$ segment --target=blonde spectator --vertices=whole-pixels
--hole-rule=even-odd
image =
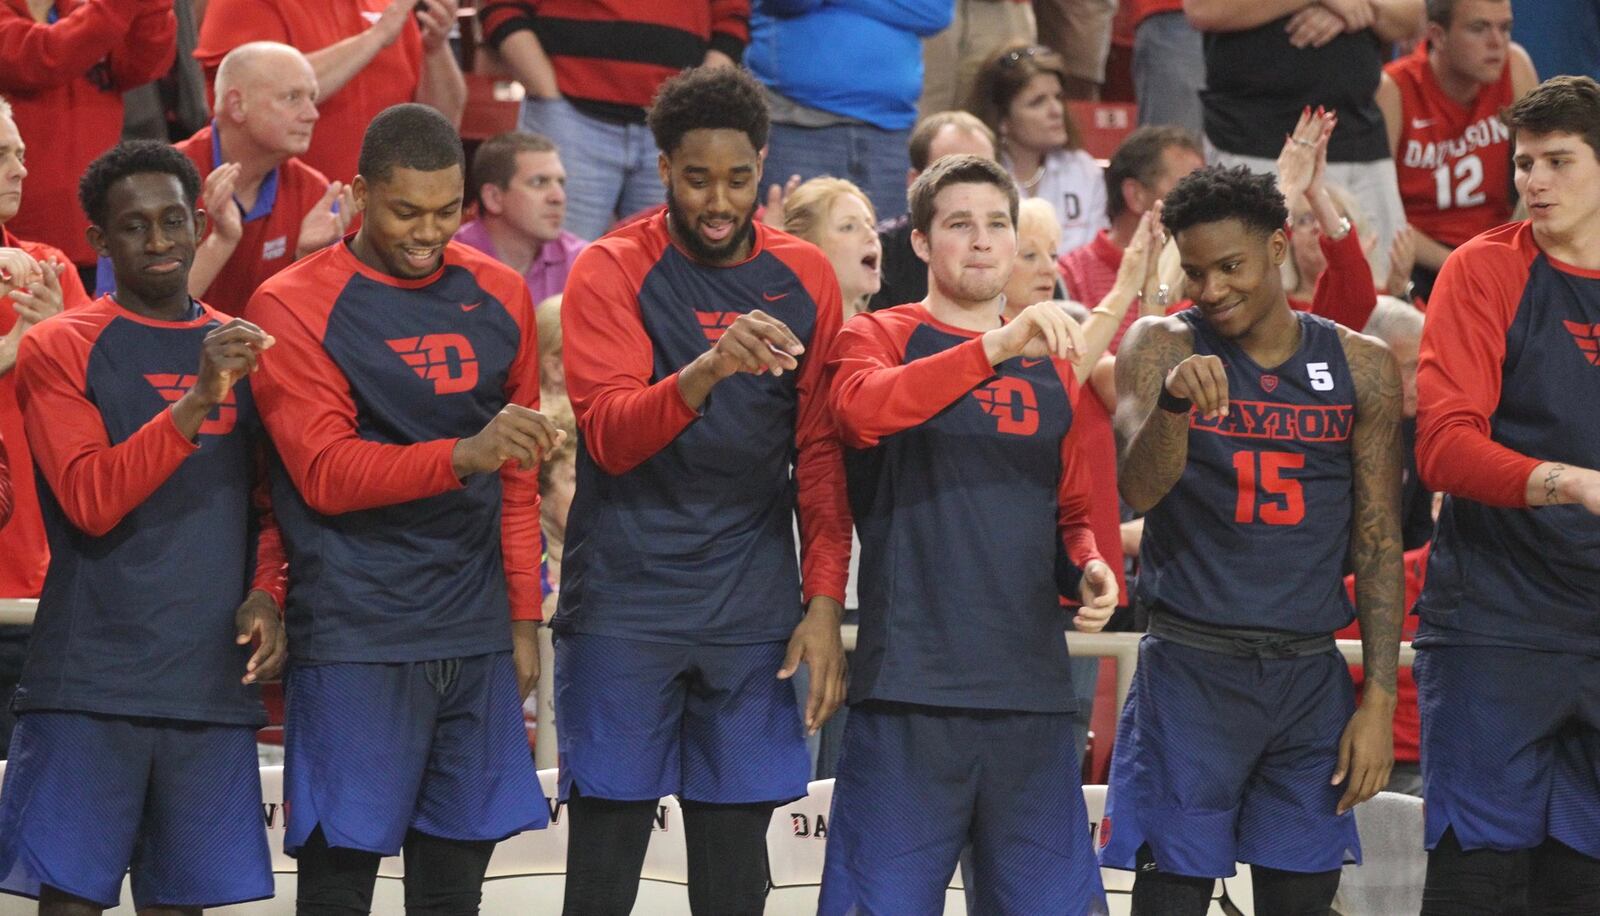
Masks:
[[[994,54],[980,71],[967,107],[999,137],[1001,161],[1016,180],[1022,197],[1047,200],[1055,211],[1062,230],[1061,247],[1068,252],[1091,242],[1100,229],[1106,227],[1106,191],[1101,167],[1082,147],[1079,130],[1065,106],[1065,87],[1070,79],[1061,57],[1052,50],[1036,45],[1016,45]]]
[[[538,302],[535,311],[536,329],[539,347],[541,399],[557,396],[566,399],[566,387],[562,355],[562,338],[561,319],[562,295],[558,294]]]
[[[1033,197],[1019,204],[1017,255],[1010,278],[1004,290],[1004,314],[1009,321],[1029,305],[1057,297],[1057,276],[1055,260],[1061,233],[1054,211],[1048,202]]]
[[[866,310],[868,301],[880,289],[882,249],[875,227],[876,219],[872,203],[856,185],[844,179],[820,176],[798,185],[784,202],[783,230],[817,245],[828,256],[840,285],[846,318]]]
[[[576,423],[570,403],[564,393],[541,398],[541,410],[558,428],[566,432],[566,439],[539,465],[539,486],[541,502],[540,521],[544,547],[542,559],[542,609],[545,620],[553,619],[559,594],[561,569],[567,521],[576,484],[575,458],[577,443]]]

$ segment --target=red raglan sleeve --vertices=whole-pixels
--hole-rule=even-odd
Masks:
[[[280,284],[258,290],[245,309],[245,317],[275,337],[275,347],[263,354],[251,385],[264,423],[297,490],[312,509],[327,516],[402,503],[454,490],[462,485],[452,469],[452,454],[457,439],[442,439],[408,445],[385,444],[366,440],[359,435],[354,401],[347,380],[320,343],[327,316],[304,301],[292,308],[282,297],[298,297],[294,286]]]
[[[847,496],[841,444],[828,392],[828,358],[837,341],[842,319],[842,298],[830,267],[823,262],[808,284],[817,305],[817,315],[797,379],[796,463],[797,507],[801,544],[803,601],[822,595],[844,603],[851,549],[852,519]]]
[[[1376,292],[1370,265],[1363,252],[1358,234],[1352,230],[1338,241],[1331,241],[1325,236],[1319,237],[1319,244],[1327,262],[1326,268],[1319,277],[1314,288],[1311,310],[1313,314],[1319,315],[1358,332],[1363,329],[1376,306]]]
[[[1478,240],[1463,245],[1446,260],[1435,283],[1422,338],[1418,371],[1417,463],[1426,488],[1461,496],[1495,507],[1526,507],[1526,481],[1540,461],[1492,441],[1490,419],[1501,397],[1502,365],[1507,349],[1506,334],[1512,324],[1528,272],[1528,257],[1510,246]]]
[[[568,392],[585,448],[603,471],[614,476],[625,473],[660,451],[700,415],[683,399],[675,372],[651,384],[654,351],[639,314],[638,293],[615,254],[601,245],[590,245],[580,254],[568,279],[561,312],[563,359]]]
[[[0,438],[0,530],[8,523],[12,514],[14,506],[13,495],[8,456],[3,438]]]
[[[839,332],[830,361],[832,379],[830,397],[844,443],[856,449],[874,446],[884,437],[923,423],[995,374],[979,337],[939,353],[904,363],[904,347],[918,321],[910,316],[866,313],[855,316]]]
[[[7,92],[37,92],[66,84],[82,76],[110,53],[121,47],[129,32],[132,22],[150,5],[142,0],[89,0],[55,23],[39,23],[11,9],[0,9],[0,58],[7,62],[0,69],[0,88]]]
[[[1058,486],[1058,530],[1068,558],[1080,569],[1095,560],[1102,560],[1090,523],[1092,477],[1089,463],[1079,446],[1080,437],[1069,434],[1062,436],[1061,449],[1062,472]],[[1069,361],[1054,360],[1057,371],[1067,389],[1070,404],[1077,404],[1079,391],[1075,370]]]
[[[112,81],[117,88],[127,90],[146,84],[166,74],[174,63],[177,45],[177,20],[170,0],[144,0],[141,11],[134,18],[127,33],[109,56],[109,65]],[[126,0],[128,5],[138,7],[134,0]]]
[[[501,543],[512,621],[537,621],[542,619],[539,568],[543,551],[538,466],[523,471],[513,462],[508,462],[499,472],[502,484]],[[516,291],[507,305],[522,332],[522,342],[509,373],[505,391],[508,401],[536,410],[540,407],[539,353],[534,309],[526,285],[517,277]]]
[[[287,585],[287,557],[281,532],[273,510],[266,468],[265,444],[256,450],[255,471],[256,479],[251,496],[257,528],[257,543],[255,568],[251,588],[267,593],[281,610],[285,604]]]
[[[49,322],[23,336],[15,369],[18,399],[34,462],[73,526],[96,538],[112,531],[128,513],[144,502],[199,447],[178,431],[169,408],[161,410],[125,441],[112,446],[99,412],[85,391],[85,372],[91,340],[82,335],[79,324]]]

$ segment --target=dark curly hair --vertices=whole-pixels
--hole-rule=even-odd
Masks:
[[[760,150],[766,145],[770,127],[767,105],[761,87],[747,71],[738,68],[716,67],[698,67],[685,70],[662,84],[654,97],[647,119],[658,149],[670,156],[674,154],[686,133],[699,129],[730,129],[744,132],[755,149]]]
[[[358,172],[368,183],[387,181],[395,167],[427,172],[439,171],[454,166],[460,167],[465,177],[465,158],[459,134],[450,121],[432,107],[416,103],[403,103],[384,109],[368,125],[362,140],[357,166]]]
[[[80,179],[78,189],[79,203],[92,224],[104,226],[107,221],[107,197],[110,187],[119,180],[135,174],[160,173],[175,175],[181,184],[186,204],[194,208],[201,192],[201,180],[194,165],[185,155],[166,143],[149,140],[135,140],[120,143],[103,153],[90,164]]]
[[[1246,167],[1227,168],[1211,166],[1193,172],[1181,179],[1164,200],[1163,224],[1172,235],[1196,225],[1236,219],[1247,227],[1265,235],[1284,228],[1288,218],[1285,200],[1277,188],[1274,175],[1253,173]]]

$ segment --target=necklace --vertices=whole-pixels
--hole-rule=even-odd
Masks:
[[[1031,178],[1024,180],[1018,179],[1019,186],[1025,191],[1032,192],[1041,181],[1046,169],[1046,160],[1041,160],[1040,165]]]

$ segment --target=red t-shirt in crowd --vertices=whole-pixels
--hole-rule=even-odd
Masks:
[[[11,102],[15,122],[27,149],[26,206],[6,224],[9,231],[58,247],[77,265],[93,265],[95,257],[85,238],[86,219],[77,201],[78,180],[92,160],[119,141],[123,124],[123,92],[164,75],[173,64],[177,33],[171,0],[58,0],[46,22],[35,21],[25,0],[0,0],[0,92]]]
[[[390,4],[392,0],[353,0],[331,3],[321,0],[210,0],[194,54],[212,80],[224,56],[237,46],[254,41],[272,41],[289,44],[308,55],[365,31]],[[423,54],[420,31],[414,20],[407,23],[396,42],[380,52],[344,86],[318,100],[320,116],[309,150],[300,159],[329,178],[347,183],[355,176],[362,138],[372,117],[390,106],[414,100],[421,78]]]
[[[1480,233],[1508,221],[1511,214],[1511,134],[1497,114],[1514,101],[1509,59],[1496,83],[1480,87],[1472,105],[1461,105],[1441,89],[1429,64],[1426,42],[1413,53],[1384,66],[1400,92],[1402,124],[1395,160],[1400,193],[1408,221],[1428,237],[1454,248]]]
[[[31,598],[40,595],[49,561],[49,552],[36,489],[36,477],[16,393],[15,372],[0,376],[0,440],[4,441],[11,474],[11,521],[0,530],[0,598]],[[0,246],[20,248],[39,261],[55,260],[67,265],[70,261],[63,252],[50,245],[22,240],[13,235],[10,225],[0,228]],[[70,268],[60,274],[64,308],[71,309],[86,305],[90,300],[76,271]],[[0,299],[0,335],[10,332],[18,318],[8,297]]]

